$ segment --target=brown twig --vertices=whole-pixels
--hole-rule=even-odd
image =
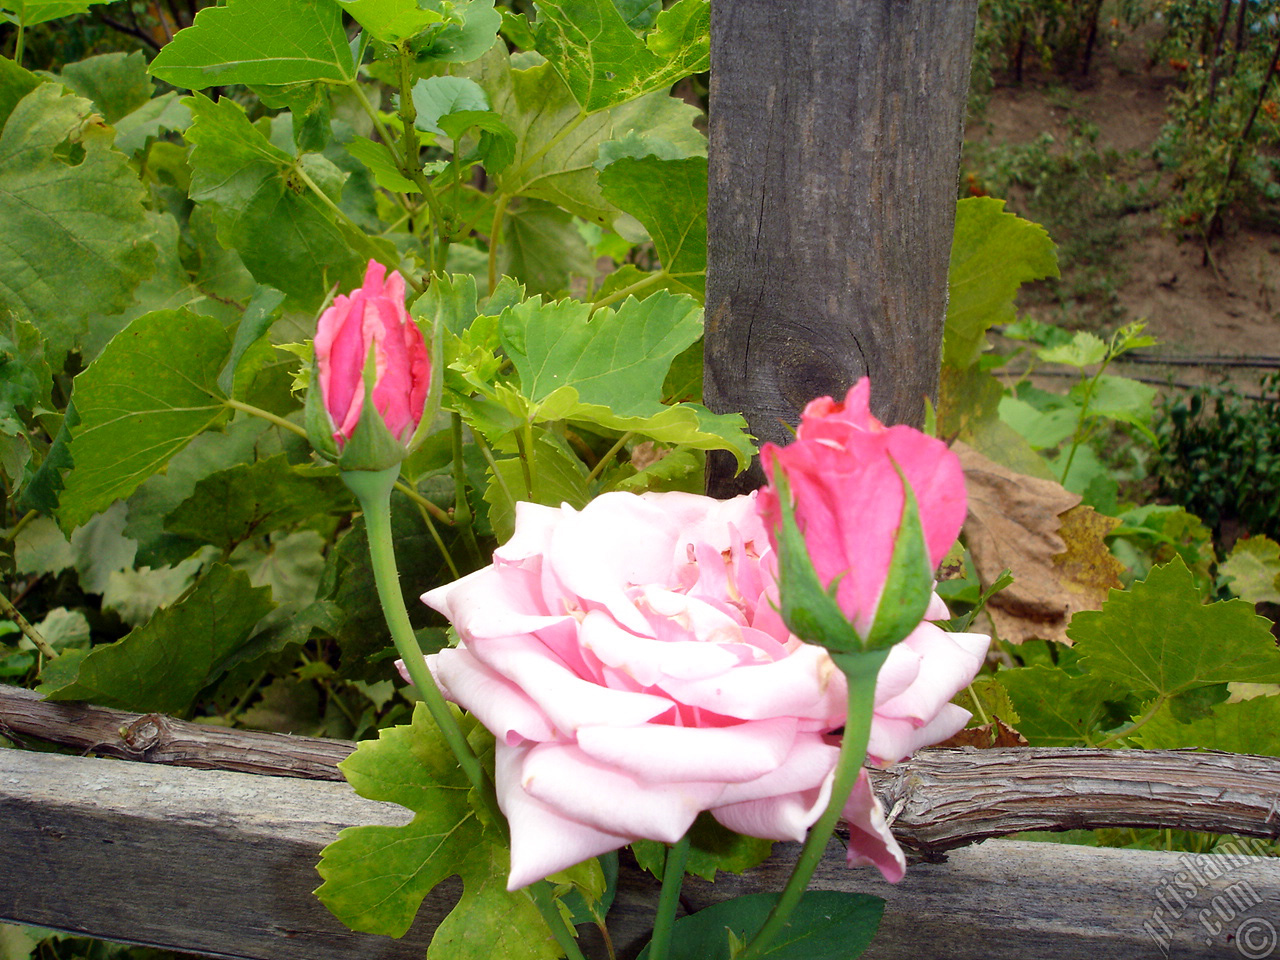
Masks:
[[[1027,830],[1093,829],[1116,826],[1169,828],[1266,837],[1279,837],[1280,759],[1209,752],[1046,748],[976,749],[926,750],[886,771],[872,771],[872,782],[887,811],[896,811],[892,829],[903,846],[926,858],[989,838]],[[0,725],[29,738],[128,760],[311,779],[341,780],[336,765],[356,748],[351,742],[222,728],[174,720],[160,715],[128,713],[84,704],[44,702],[31,691],[0,685]]]

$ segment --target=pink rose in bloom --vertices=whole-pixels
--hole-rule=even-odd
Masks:
[[[423,596],[455,624],[461,643],[426,659],[448,697],[470,711],[496,736],[496,790],[513,835],[509,889],[514,889],[640,838],[675,843],[704,809],[733,831],[771,839],[800,841],[828,803],[846,706],[846,680],[823,649],[791,637],[774,607],[776,562],[754,495],[723,501],[682,493],[636,495],[618,492],[601,495],[581,510],[519,503],[513,539],[494,553],[494,564]],[[965,724],[968,713],[947,703],[980,669],[988,638],[946,633],[926,622],[889,654],[877,688],[870,753],[879,761],[894,762],[916,747],[949,736]],[[906,865],[863,772],[843,812],[853,828],[849,862],[875,864],[890,881],[900,879]],[[939,601],[930,614],[946,616]]]
[[[760,456],[770,479],[779,462],[785,471],[795,503],[796,520],[821,583],[828,586],[839,576],[836,598],[840,608],[861,633],[870,627],[887,575],[904,501],[901,472],[914,491],[932,566],[936,568],[956,539],[967,513],[963,471],[955,454],[942,442],[906,425],[886,427],[870,413],[870,380],[864,377],[850,390],[843,404],[826,397],[811,401],[804,410],[796,441],[782,448],[766,443]],[[781,521],[777,496],[771,485],[760,492],[761,509],[772,538]]]
[[[314,342],[320,392],[333,429],[333,438],[340,450],[351,437],[361,417],[365,396],[364,371],[371,346],[374,353],[376,378],[372,393],[374,405],[392,435],[402,443],[408,443],[422,418],[431,378],[431,367],[424,335],[405,310],[405,285],[402,276],[393,270],[388,278],[384,265],[370,260],[362,287],[347,296],[339,294],[320,318]]]

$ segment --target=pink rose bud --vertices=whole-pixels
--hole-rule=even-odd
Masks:
[[[402,276],[394,270],[387,277],[384,265],[370,260],[363,285],[349,296],[339,295],[320,318],[314,343],[318,387],[338,451],[342,450],[355,433],[364,409],[367,367],[371,352],[373,361],[372,398],[375,409],[391,435],[402,444],[407,443],[421,422],[430,385],[431,366],[424,335],[405,310],[405,285]]]
[[[869,629],[885,584],[904,505],[904,481],[910,484],[916,498],[931,566],[936,568],[956,539],[967,513],[964,476],[958,457],[942,442],[906,425],[887,427],[870,414],[870,381],[864,377],[850,390],[843,404],[825,396],[806,405],[795,443],[781,448],[766,443],[761,456],[770,479],[777,464],[785,471],[795,503],[795,517],[820,580],[825,587],[838,580],[836,599],[841,609],[861,633]],[[777,494],[771,485],[760,492],[761,509],[772,540],[781,518]]]

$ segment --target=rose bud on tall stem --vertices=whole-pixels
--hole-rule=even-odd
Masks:
[[[315,358],[306,414],[308,434],[314,447],[345,470],[381,471],[400,464],[411,448],[426,413],[432,380],[431,360],[424,335],[405,309],[405,282],[398,272],[387,273],[384,265],[370,260],[363,285],[349,295],[339,295],[320,318],[315,339]]]

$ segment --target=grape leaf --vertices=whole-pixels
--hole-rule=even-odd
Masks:
[[[659,410],[664,377],[673,359],[702,334],[701,310],[692,299],[661,292],[641,301],[629,297],[615,311],[604,307],[591,315],[591,305],[568,300],[545,304],[533,299],[506,310],[501,319],[502,346],[519,373],[522,393],[536,403],[562,387],[574,387],[579,403],[607,405],[619,416],[649,415]]]
[[[74,678],[51,687],[48,683],[39,689],[51,700],[91,700],[98,704],[134,710],[185,713],[199,692],[222,673],[224,662],[248,639],[253,627],[271,610],[270,589],[252,587],[246,574],[216,563],[183,597],[119,641],[94,647],[80,662]]]
[[[47,80],[27,70],[6,57],[0,57],[0,127],[5,123],[20,100]]]
[[[869,895],[834,891],[808,890],[801,896],[787,925],[769,947],[758,956],[772,960],[849,960],[860,956],[871,942],[879,926],[885,904],[883,899]],[[780,894],[776,893],[759,893],[735,897],[676,920],[672,932],[670,960],[729,960],[738,954],[730,944],[746,942],[761,928]],[[639,960],[649,960],[648,946],[639,954]]]
[[[181,31],[153,59],[150,73],[174,86],[195,90],[237,83],[248,84],[286,84],[320,80],[341,83],[353,82],[357,68],[343,27],[340,7],[331,0],[230,0],[225,6],[207,6],[196,15],[193,25]]]
[[[503,224],[503,237],[499,247],[498,268],[501,274],[512,277],[524,284],[530,296],[537,294],[561,294],[568,290],[571,276],[593,278],[596,271],[596,264],[589,248],[578,232],[575,217],[560,208],[542,201],[522,200],[508,208],[508,214]]]
[[[1229,587],[1234,594],[1251,603],[1267,602],[1280,604],[1280,545],[1264,536],[1255,536],[1237,540],[1228,559],[1221,564],[1219,571],[1229,582]]]
[[[706,140],[693,126],[698,110],[663,93],[655,93],[585,118],[561,77],[546,63],[524,70],[513,70],[505,47],[500,44],[468,70],[486,92],[493,110],[500,115],[517,138],[516,153],[510,164],[493,178],[500,193],[543,199],[593,222],[611,226],[619,211],[602,195],[595,166],[602,143],[639,131],[666,141],[685,156],[706,156]]]
[[[417,80],[412,91],[413,104],[416,112],[415,125],[422,130],[438,134],[443,132],[439,125],[440,118],[451,113],[466,111],[489,111],[489,103],[483,89],[474,81],[464,77],[446,76],[436,76]]]
[[[129,495],[199,433],[224,422],[228,411],[215,381],[228,356],[231,342],[219,321],[181,310],[153,312],[132,322],[76,380],[74,396],[81,423],[73,430],[69,451],[75,467],[67,473],[57,520],[66,532],[76,528],[96,512]]]
[[[535,31],[537,49],[559,71],[585,114],[594,113],[670,86],[681,78],[709,69],[709,0],[681,0],[657,16],[654,30],[645,41],[635,35],[612,0],[540,0]]]
[[[1280,682],[1280,656],[1270,632],[1270,622],[1255,613],[1252,604],[1236,599],[1204,605],[1191,572],[1176,556],[1170,563],[1153,569],[1146,580],[1134,584],[1130,591],[1113,592],[1101,610],[1077,613],[1067,629],[1082,656],[1082,665],[1094,675],[1121,683],[1144,698],[1171,697],[1198,685],[1232,682]]]
[[[539,432],[534,441],[531,475],[534,487],[531,492],[526,488],[521,460],[517,458],[498,459],[483,498],[490,506],[489,519],[499,543],[506,542],[515,530],[515,502],[526,501],[557,507],[564,503],[581,510],[592,497],[587,482],[587,471],[580,459],[565,450],[544,432]]]
[[[129,156],[145,146],[149,138],[159,137],[169,131],[185,131],[191,122],[190,112],[180,99],[176,91],[170,91],[150,100],[115,123],[116,134],[115,147]]]
[[[618,158],[600,173],[599,183],[605,199],[641,222],[650,234],[665,272],[685,285],[699,298],[705,298],[707,246],[707,161],[704,156],[664,161],[652,156],[641,159]]]
[[[773,841],[737,834],[720,825],[710,813],[702,812],[691,827],[691,843],[685,872],[713,882],[718,871],[740,874],[763,863],[772,852]],[[657,841],[637,840],[630,845],[639,865],[661,882],[663,878],[667,846]]]
[[[1056,667],[1040,664],[1032,666],[1002,670],[994,678],[1004,689],[1017,713],[1016,729],[1035,746],[1077,746],[1091,741],[1091,734],[1110,713],[1108,704],[1123,701],[1126,695],[1124,688],[1118,684],[1100,677],[1074,675]]]
[[[1162,708],[1134,735],[1146,749],[1173,749],[1196,748],[1257,755],[1280,756],[1280,695],[1257,696],[1246,701],[1218,703],[1207,714],[1188,723],[1180,722],[1169,708]]]
[[[62,67],[61,80],[77,94],[93,102],[105,120],[114,125],[121,118],[146,104],[151,98],[154,86],[147,74],[146,60],[140,50],[128,54],[119,52],[90,57]]]
[[[273,457],[227,468],[201,479],[190,496],[165,517],[165,530],[177,536],[212,544],[228,550],[252,536],[263,536],[276,530],[313,520],[320,520],[329,513],[353,509],[352,497],[337,476],[291,467],[283,453]]]
[[[355,930],[399,937],[409,929],[425,896],[446,877],[460,874],[465,888],[459,903],[436,931],[427,958],[511,958],[515,960],[552,960],[561,955],[526,892],[505,891],[508,854],[481,825],[468,799],[470,786],[426,708],[419,703],[410,724],[382,730],[377,741],[365,741],[339,766],[357,793],[369,799],[397,803],[414,811],[413,821],[400,827],[365,826],[346,828],[323,851],[318,870],[324,881],[315,894],[344,924]],[[464,732],[473,733],[475,720],[463,718]]]
[[[0,0],[0,11],[10,22],[23,24],[29,26],[51,20],[86,12],[92,5],[112,0]]]
[[[733,453],[740,469],[746,469],[756,451],[741,413],[714,414],[701,405],[686,402],[670,405],[658,405],[653,414],[624,416],[605,405],[581,403],[574,387],[566,386],[555,390],[526,414],[534,422],[565,420],[579,422],[621,433],[632,433],[668,444],[683,446],[699,450],[726,450]]]
[[[1004,211],[1004,201],[986,197],[975,197],[959,200],[949,271],[949,296],[944,338],[944,363],[962,368],[969,367],[986,347],[985,333],[993,325],[1009,322],[1015,319],[1014,297],[1020,285],[1031,280],[1058,276],[1056,249],[1043,227]]]
[[[308,167],[271,143],[247,118],[243,109],[229,97],[215,103],[199,94],[185,100],[195,120],[186,137],[194,146],[190,160],[193,169],[190,198],[211,208],[221,242],[237,252],[254,278],[310,305],[318,303],[332,283],[345,290],[359,286],[368,259],[373,258],[394,266],[399,262],[393,246],[384,240],[375,240],[336,221],[330,209],[302,180],[303,173],[319,174],[319,166]],[[310,164],[325,165],[327,176],[341,180],[342,175],[322,157],[308,154]]]
[[[431,25],[442,22],[444,18],[441,12],[420,6],[415,0],[337,0],[341,7],[373,37],[387,43],[393,43],[416,36]]]
[[[1076,384],[1071,391],[1071,396],[1082,404],[1088,395],[1089,404],[1086,415],[1091,418],[1105,418],[1130,424],[1135,427],[1154,443],[1156,437],[1150,426],[1156,408],[1157,389],[1139,381],[1124,377],[1104,375],[1094,380],[1091,392],[1087,381]]]
[[[92,313],[119,313],[132,302],[134,289],[152,270],[155,253],[143,205],[144,189],[124,156],[110,147],[111,130],[94,117],[93,105],[87,100],[65,94],[61,85],[49,82],[26,94],[13,110],[0,136],[0,249],[0,304],[34,323],[47,340],[51,366],[61,367],[61,355],[76,345],[85,332],[83,318]],[[63,153],[82,153],[77,163]]]

